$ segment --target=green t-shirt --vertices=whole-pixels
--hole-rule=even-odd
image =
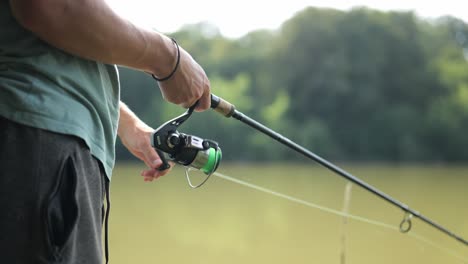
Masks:
[[[35,127],[59,133],[77,136],[85,141],[93,155],[102,162],[106,173],[110,179],[115,160],[115,144],[118,121],[120,93],[117,68],[113,65],[108,65],[76,57],[50,46],[19,25],[12,15],[8,1],[0,1],[0,115],[16,122]]]

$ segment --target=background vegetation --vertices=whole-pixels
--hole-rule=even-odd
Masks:
[[[422,20],[410,12],[382,12],[366,9],[356,9],[347,12],[328,9],[307,8],[286,22],[276,31],[258,30],[238,39],[227,39],[214,26],[207,24],[191,25],[171,34],[204,67],[210,78],[214,93],[231,101],[242,111],[328,159],[335,161],[360,161],[365,165],[345,164],[343,168],[464,237],[468,236],[467,186],[468,182],[466,165],[439,166],[435,163],[452,163],[466,161],[468,156],[468,25],[452,16],[430,21]],[[358,187],[353,187],[349,213],[388,224],[396,230],[352,220],[343,225],[343,218],[228,182],[213,176],[203,188],[190,191],[185,182],[183,168],[176,166],[170,175],[160,178],[156,184],[143,184],[138,174],[145,164],[131,165],[120,161],[112,179],[111,262],[116,263],[355,263],[363,264],[372,263],[467,263],[466,246],[415,219],[410,234],[401,234],[397,230],[403,215],[402,211]],[[223,158],[233,161],[248,161],[253,163],[222,163],[218,171],[244,181],[329,208],[341,211],[346,181],[322,167],[289,163],[301,159],[298,155],[242,124],[209,111],[197,114],[181,127],[181,131],[217,140],[223,149]],[[121,68],[122,98],[144,121],[155,127],[185,110],[163,101],[155,82],[147,74]],[[130,154],[119,144],[118,159],[130,159]],[[431,164],[397,166],[396,162],[426,162]],[[376,161],[392,162],[391,166],[371,163]],[[257,164],[256,161],[274,161],[268,164]]]
[[[258,30],[237,39],[229,39],[222,36],[215,26],[207,24],[191,25],[171,34],[205,69],[211,81],[213,93],[225,98],[235,104],[238,109],[327,158],[350,161],[433,162],[456,162],[468,160],[468,91],[468,25],[459,19],[446,17],[431,21],[423,20],[410,12],[383,12],[366,9],[356,9],[347,12],[328,9],[307,8],[286,22],[276,31]],[[198,114],[181,127],[181,131],[216,140],[222,144],[224,159],[257,161],[268,160],[298,160],[290,151],[275,144],[265,137],[237,122],[222,118],[210,111]],[[155,82],[144,73],[121,68],[122,98],[141,118],[155,128],[168,119],[180,114],[184,110],[163,101]],[[129,159],[130,155],[119,143],[118,159]]]

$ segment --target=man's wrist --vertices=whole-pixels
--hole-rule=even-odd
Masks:
[[[173,41],[173,40],[159,33],[159,40],[157,40],[155,44],[152,45],[155,52],[153,56],[150,56],[151,61],[152,69],[151,73],[158,78],[163,78],[170,75],[174,69],[177,63],[177,58],[180,57],[180,52],[178,46]]]
[[[180,49],[178,44],[175,39],[171,38],[172,42],[173,42],[177,49],[177,52],[176,63],[173,69],[167,76],[163,77],[158,77],[153,74],[152,75],[152,76],[156,81],[161,82],[169,80],[175,73],[176,72],[180,62]]]

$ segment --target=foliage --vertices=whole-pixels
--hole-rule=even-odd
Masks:
[[[235,104],[241,111],[327,158],[360,161],[460,161],[468,159],[468,138],[464,134],[468,129],[468,25],[456,18],[446,17],[431,21],[423,20],[410,12],[383,12],[361,8],[347,12],[309,7],[285,22],[278,31],[261,30],[252,32],[239,39],[226,39],[214,26],[204,23],[189,26],[171,34],[205,69],[210,78],[213,92]],[[225,158],[235,160],[275,160],[298,159],[291,152],[242,124],[207,112],[196,114],[181,130],[217,140],[222,146]],[[162,100],[155,83],[147,75],[127,69],[121,69],[122,98],[142,119],[155,127],[184,110]],[[119,145],[119,158],[125,158],[123,147]]]

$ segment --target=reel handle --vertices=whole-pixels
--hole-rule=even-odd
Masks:
[[[164,155],[162,151],[156,148],[155,149],[162,162],[162,164],[157,169],[158,171],[162,171],[166,170],[170,168],[170,165]]]
[[[211,108],[218,112],[226,117],[230,117],[235,113],[236,109],[234,105],[227,101],[213,94],[211,94]]]

